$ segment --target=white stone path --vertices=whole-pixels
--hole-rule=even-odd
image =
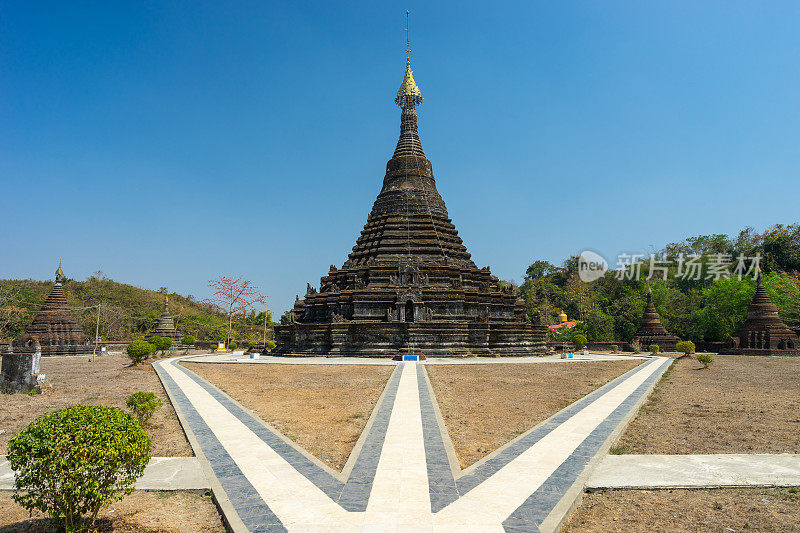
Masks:
[[[670,362],[665,358],[653,358],[615,381],[564,420],[485,478],[437,512],[433,512],[424,437],[419,374],[423,371],[419,363],[401,363],[399,381],[382,445],[371,488],[366,486],[367,502],[364,510],[348,511],[266,442],[243,422],[241,412],[237,415],[210,392],[208,385],[171,359],[155,365],[184,423],[190,425],[190,434],[202,425],[186,413],[194,409],[224,450],[206,454],[196,449],[198,456],[212,462],[232,459],[236,467],[228,470],[245,479],[225,478],[229,488],[238,481],[244,492],[252,487],[274,515],[260,523],[258,513],[269,514],[258,501],[244,510],[227,494],[233,505],[221,505],[228,515],[232,509],[238,516],[226,516],[235,530],[266,531],[535,531],[543,525],[532,520],[503,525],[514,512],[519,513],[543,485],[578,452],[580,446],[591,440],[605,442],[618,423],[599,434],[596,430],[615,412],[630,416],[634,403],[640,402]],[[570,478],[564,487],[570,488],[575,480]],[[194,447],[203,447],[190,435]]]

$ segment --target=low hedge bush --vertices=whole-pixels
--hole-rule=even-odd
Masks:
[[[162,401],[156,397],[155,393],[139,391],[127,398],[126,405],[136,416],[141,424],[145,425],[149,419],[153,416],[154,412],[163,405]]]
[[[133,340],[127,347],[127,354],[134,364],[140,364],[155,351],[155,347],[147,341],[142,340]]]
[[[131,493],[136,479],[141,476],[150,458],[151,441],[146,431],[133,415],[112,407],[74,405],[41,416],[11,439],[8,446],[8,461],[16,473],[14,500],[29,511],[38,510],[53,517],[67,533],[91,531],[98,513],[102,507]]]

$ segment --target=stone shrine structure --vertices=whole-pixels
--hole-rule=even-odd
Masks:
[[[655,307],[652,298],[652,290],[648,287],[646,307],[642,318],[641,325],[631,340],[631,343],[638,342],[642,348],[646,350],[652,344],[658,345],[661,351],[676,351],[676,345],[681,339],[669,333],[661,323],[660,316]]]
[[[40,364],[42,353],[41,345],[36,341],[33,347],[33,351],[28,352],[7,354],[2,357],[2,365],[0,369],[0,392],[7,393],[28,393],[33,390],[41,391],[41,382],[45,376],[40,373]]]
[[[174,321],[169,312],[168,305],[168,295],[165,294],[163,309],[161,317],[159,318],[156,326],[145,338],[146,341],[155,336],[171,338],[173,347],[182,344],[182,338],[176,328]]]
[[[319,289],[308,284],[304,299],[297,298],[293,310],[275,328],[277,346],[273,353],[376,356],[394,356],[410,353],[431,356],[501,355],[525,355],[545,351],[546,327],[532,324],[526,313],[523,300],[515,296],[513,288],[503,286],[487,267],[479,269],[473,262],[448,214],[444,201],[437,191],[431,164],[424,153],[418,133],[416,108],[423,100],[407,57],[405,75],[394,102],[401,108],[400,135],[392,158],[388,161],[382,187],[356,244],[341,268],[331,265],[328,274],[321,278]]]
[[[55,274],[55,283],[51,292],[43,304],[40,311],[25,331],[12,342],[12,353],[33,353],[37,341],[41,346],[42,356],[76,355],[86,353],[88,342],[87,337],[75,320],[69,308],[62,284],[66,280],[60,264]]]
[[[757,288],[752,301],[747,310],[747,317],[744,323],[733,335],[725,352],[732,354],[755,355],[800,355],[800,348],[798,348],[798,336],[780,319],[777,307],[770,299],[763,285],[760,271],[757,277]]]

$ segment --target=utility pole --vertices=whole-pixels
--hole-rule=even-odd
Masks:
[[[264,304],[264,352],[268,351],[267,350],[267,313],[268,311],[266,301]]]
[[[99,325],[101,309],[101,304],[98,304],[97,308],[98,308],[97,314],[96,325],[96,331],[94,347],[93,352],[93,361],[96,354],[97,348],[99,341]]]

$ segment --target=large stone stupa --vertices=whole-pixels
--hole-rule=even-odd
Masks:
[[[356,244],[341,268],[332,265],[317,289],[308,284],[304,300],[298,298],[292,311],[275,329],[277,345],[274,353],[377,356],[395,356],[408,353],[442,356],[490,355],[523,355],[545,351],[546,327],[531,324],[524,306],[511,287],[503,287],[487,266],[479,269],[473,262],[448,214],[445,204],[437,190],[431,164],[424,153],[418,134],[416,108],[423,100],[407,58],[405,75],[394,102],[402,109],[399,139],[392,157],[388,162],[382,188]]]
[[[646,307],[639,328],[632,338],[631,343],[638,342],[641,348],[646,350],[652,344],[658,345],[661,351],[676,351],[676,345],[681,339],[669,333],[660,321],[660,316],[653,302],[651,289],[648,287]]]
[[[60,263],[55,275],[55,284],[40,310],[26,330],[12,342],[12,350],[16,353],[34,352],[37,340],[41,347],[42,356],[78,355],[87,352],[87,337],[75,320],[67,302],[66,294],[62,285],[66,280]]]
[[[182,343],[182,338],[176,328],[173,318],[169,312],[168,303],[168,297],[165,293],[164,299],[164,303],[161,317],[158,320],[156,327],[146,335],[145,339],[148,340],[155,336],[171,338],[173,347]]]
[[[730,341],[726,353],[752,355],[800,355],[800,348],[798,348],[798,336],[780,319],[777,306],[770,299],[763,285],[760,271],[757,277],[757,286],[756,291],[747,311],[747,317],[743,325],[735,332]]]

